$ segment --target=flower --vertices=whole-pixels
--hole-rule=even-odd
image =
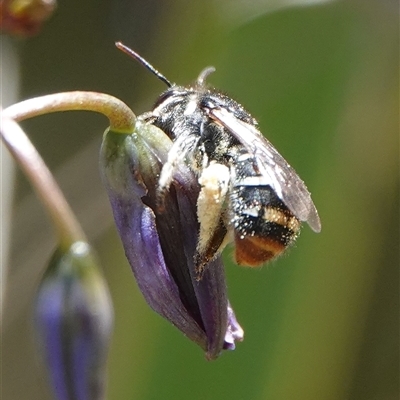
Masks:
[[[53,256],[48,269],[39,287],[35,308],[36,325],[38,333],[38,337],[48,368],[54,392],[58,400],[98,400],[105,399],[105,384],[106,380],[105,369],[109,343],[113,322],[113,312],[111,302],[107,288],[97,266],[88,244],[84,242],[76,242],[66,251],[57,249]]]
[[[1,31],[14,35],[29,36],[33,35],[39,32],[43,23],[52,15],[57,5],[56,0],[0,0],[0,25]]]
[[[126,254],[140,289],[151,308],[169,321],[205,350],[207,359],[216,359],[223,349],[234,349],[234,341],[243,339],[243,331],[237,323],[233,311],[228,302],[224,270],[220,256],[210,262],[200,280],[195,270],[194,260],[199,229],[196,210],[196,203],[200,188],[195,175],[184,165],[180,165],[174,177],[174,181],[165,196],[163,210],[157,206],[157,187],[161,169],[167,158],[172,142],[160,129],[139,119],[134,133],[130,135],[107,131],[104,136],[100,157],[103,180],[107,189],[115,220]]]

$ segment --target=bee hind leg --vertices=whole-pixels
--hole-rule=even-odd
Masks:
[[[225,222],[225,209],[226,199],[230,183],[230,172],[228,167],[215,162],[211,162],[208,167],[204,168],[199,178],[201,189],[197,203],[197,214],[200,225],[199,235],[195,257],[196,270],[200,279],[203,272],[208,263],[220,253],[226,244],[227,228]]]

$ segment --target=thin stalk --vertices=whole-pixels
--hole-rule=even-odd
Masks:
[[[83,231],[73,212],[67,202],[53,176],[41,157],[25,133],[17,123],[3,114],[1,121],[0,128],[1,136],[5,144],[31,183],[53,222],[59,238],[59,244],[63,250],[67,250],[75,241],[87,241]]]
[[[109,118],[110,130],[124,134],[129,134],[133,132],[135,127],[136,117],[127,105],[120,100],[110,95],[94,92],[75,91],[54,94],[38,97],[17,103],[3,110],[1,118],[1,135],[6,145],[30,181],[48,212],[55,226],[59,239],[60,244],[65,250],[69,248],[73,242],[81,240],[86,241],[85,235],[54,178],[41,157],[27,136],[16,121],[21,121],[29,118],[54,112],[78,110],[84,110],[98,112]]]
[[[94,92],[74,91],[72,92],[66,92],[47,95],[27,100],[17,103],[3,110],[3,115],[13,119],[16,121],[21,121],[33,117],[50,113],[63,111],[84,110],[98,112],[108,117],[111,131],[129,134],[133,132],[135,125],[136,117],[130,108],[120,100],[112,96],[106,94]]]

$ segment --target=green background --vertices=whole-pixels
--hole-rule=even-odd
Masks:
[[[116,325],[110,353],[108,399],[275,400],[395,400],[399,393],[398,273],[399,269],[399,163],[398,6],[394,0],[352,0],[301,7],[283,7],[288,2],[272,1],[86,1],[61,2],[55,14],[36,38],[10,40],[20,62],[20,99],[67,90],[93,90],[113,94],[128,103],[137,114],[149,110],[155,98],[166,87],[144,69],[114,48],[114,41],[121,40],[141,54],[173,82],[188,84],[207,64],[217,67],[209,82],[238,100],[259,120],[261,130],[307,183],[322,220],[322,232],[316,235],[306,225],[296,245],[277,261],[258,270],[235,267],[229,248],[225,255],[229,296],[245,334],[245,341],[213,362],[206,361],[200,349],[152,311],[143,300],[124,257],[122,247],[111,222],[111,211],[99,180],[96,154],[107,121],[89,113],[70,113],[41,117],[22,124],[51,168],[57,173],[61,184],[83,224],[102,261],[115,305]],[[54,246],[51,230],[25,179],[18,173],[16,182],[11,255],[2,342],[2,392],[4,400],[52,399],[43,369],[35,352],[30,308],[37,283]]]

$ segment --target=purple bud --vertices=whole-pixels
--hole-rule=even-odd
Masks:
[[[75,242],[66,253],[58,249],[53,256],[48,269],[39,287],[35,310],[38,338],[49,372],[54,393],[58,400],[100,400],[105,398],[106,374],[105,375],[106,360],[113,321],[113,312],[108,290],[97,266],[88,244],[83,242]]]
[[[147,302],[155,311],[168,320],[193,341],[205,349],[207,359],[217,358],[223,348],[234,349],[234,340],[241,340],[243,334],[228,303],[224,269],[220,256],[210,262],[199,281],[195,270],[194,257],[196,250],[199,228],[196,205],[200,187],[194,174],[183,164],[174,175],[174,181],[165,196],[162,211],[157,206],[157,187],[161,169],[167,158],[172,142],[162,131],[152,125],[139,122],[133,135],[125,135],[109,131],[104,136],[101,154],[101,166],[104,182],[107,188],[116,223],[127,257],[140,288]]]

